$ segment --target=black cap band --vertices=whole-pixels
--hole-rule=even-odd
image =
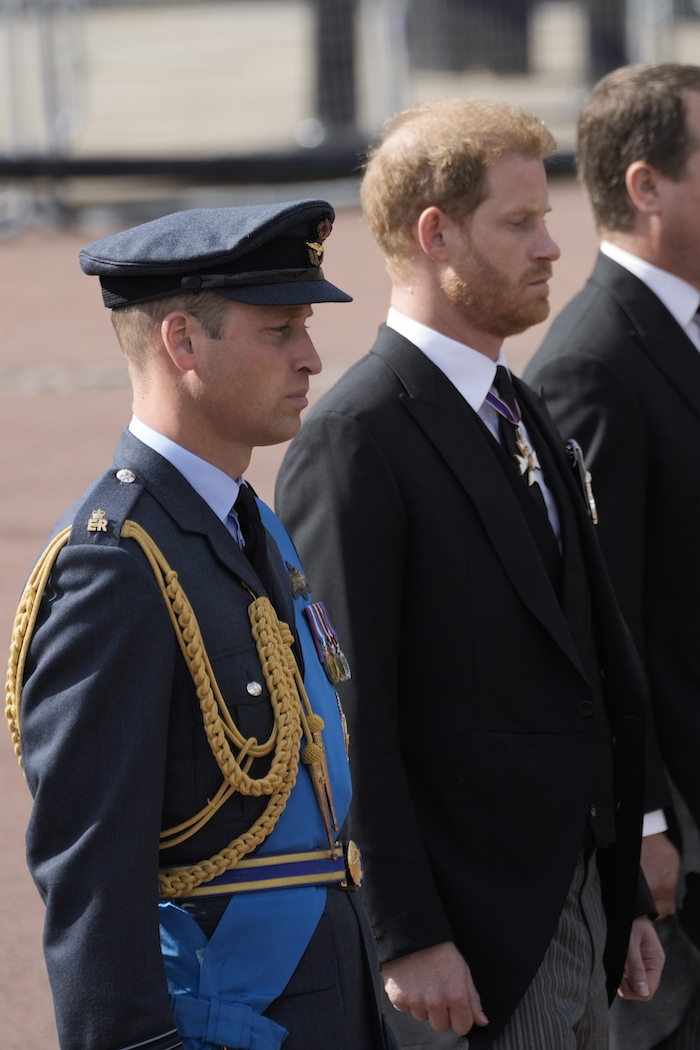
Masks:
[[[276,270],[266,270],[232,274],[187,275],[180,279],[180,291],[195,292],[225,287],[255,286],[262,285],[325,280],[321,267],[313,267],[308,269]]]

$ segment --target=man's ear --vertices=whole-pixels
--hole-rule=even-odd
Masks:
[[[416,233],[416,239],[422,251],[431,259],[436,262],[445,262],[448,258],[448,247],[446,237],[446,230],[454,225],[451,219],[439,208],[435,206],[430,206],[423,211],[417,220]]]
[[[178,310],[167,315],[161,323],[160,328],[161,339],[168,354],[175,366],[181,371],[186,372],[195,368],[196,358],[193,341],[202,329],[199,323],[189,312]]]
[[[625,176],[625,182],[628,193],[635,208],[643,214],[648,215],[656,214],[661,210],[660,174],[656,168],[644,161],[636,161],[628,167]]]

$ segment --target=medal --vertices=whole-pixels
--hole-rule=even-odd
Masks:
[[[337,684],[340,680],[340,670],[337,662],[333,654],[328,649],[324,649],[324,656],[323,665],[327,676],[333,685]]]
[[[536,472],[541,470],[536,452],[529,447],[520,424],[516,425],[516,445],[518,452],[515,457],[521,476],[527,474],[527,481],[530,486],[537,482]]]
[[[294,566],[288,560],[285,563],[292,591],[292,594],[295,600],[300,593],[304,598],[308,598],[309,592],[308,582],[305,576],[298,567]]]
[[[351,679],[351,672],[349,664],[342,650],[338,649],[335,655],[335,659],[340,671],[340,681],[347,681]]]
[[[311,629],[312,635],[319,659],[330,681],[334,685],[341,681],[348,681],[351,677],[351,671],[347,660],[340,647],[337,635],[328,615],[324,602],[316,602],[309,605],[303,610]]]
[[[346,719],[338,693],[336,692],[336,697],[342,730],[346,753],[346,754],[349,759],[349,750],[350,738]]]
[[[582,490],[583,496],[586,503],[589,515],[594,525],[598,524],[598,517],[597,506],[592,487],[592,475],[586,468],[582,449],[576,440],[570,439],[566,446],[566,450]]]

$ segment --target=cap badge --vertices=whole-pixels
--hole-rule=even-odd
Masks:
[[[89,520],[87,526],[87,532],[107,532],[108,521],[104,511],[100,509],[92,511],[92,516]]]
[[[323,243],[328,237],[332,231],[333,225],[330,219],[326,218],[318,223],[316,229],[316,241],[306,242],[309,253],[311,264],[315,266],[320,266],[322,262],[324,250]]]
[[[306,242],[310,261],[312,266],[320,266],[323,258],[324,250],[322,243],[318,242]]]
[[[325,241],[330,235],[333,225],[330,219],[324,219],[317,225],[317,240],[321,242]]]

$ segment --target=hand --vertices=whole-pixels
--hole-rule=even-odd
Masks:
[[[382,969],[386,992],[393,1006],[403,1012],[409,1012],[418,1021],[428,1021],[436,1032],[446,1032],[451,1028],[459,1035],[466,1035],[473,1025],[485,1026],[489,1022],[483,1012],[479,995],[473,983],[470,970],[464,959],[452,942],[444,942],[383,964]]]
[[[652,923],[646,915],[634,920],[632,927],[626,962],[621,983],[618,989],[618,994],[622,999],[643,1000],[651,999],[658,986],[665,959],[664,952]]]
[[[654,901],[660,920],[676,913],[676,897],[681,865],[680,855],[664,832],[646,836],[642,839],[641,860],[641,867]]]

